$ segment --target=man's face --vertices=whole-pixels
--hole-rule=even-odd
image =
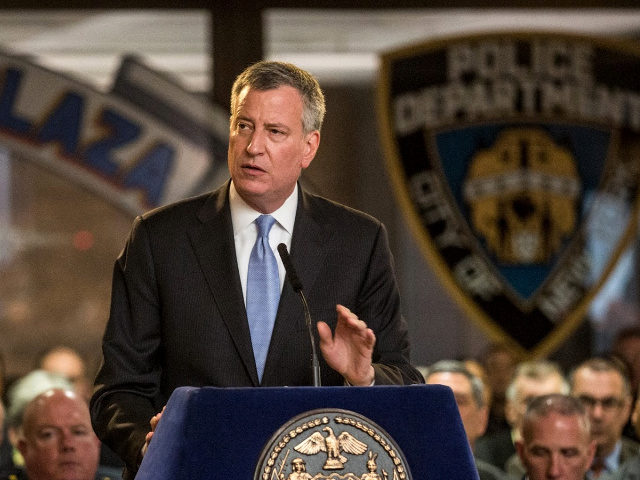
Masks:
[[[553,375],[540,379],[535,379],[526,377],[522,377],[517,380],[515,400],[512,402],[508,400],[505,411],[507,419],[512,427],[519,429],[520,425],[528,404],[535,397],[549,394],[562,393],[563,384],[562,379],[559,375]]]
[[[426,381],[427,384],[437,384],[449,386],[452,389],[469,443],[473,446],[477,438],[483,434],[486,429],[488,418],[488,411],[486,407],[481,407],[475,402],[473,397],[471,383],[467,377],[462,373],[450,372],[438,372],[429,375]]]
[[[41,363],[41,369],[62,375],[73,383],[74,391],[88,400],[91,395],[91,387],[86,376],[85,366],[83,360],[74,352],[69,350],[61,349],[50,353],[44,357]]]
[[[588,368],[581,368],[574,373],[572,389],[572,395],[580,399],[587,409],[591,422],[591,431],[598,448],[598,456],[608,455],[614,448],[621,435],[630,413],[631,403],[630,397],[624,393],[624,383],[620,375],[614,371],[595,371]]]
[[[27,472],[30,480],[93,480],[97,471],[100,444],[91,427],[88,408],[85,401],[77,397],[70,397],[59,390],[25,412],[24,438],[20,440],[18,446],[24,458]]]
[[[237,98],[237,104],[231,119],[228,155],[228,167],[235,186],[241,197],[253,208],[263,213],[270,213],[280,207],[293,190],[302,170],[308,167],[316,153],[319,143],[320,134],[316,131],[304,134],[302,124],[303,105],[301,96],[297,89],[289,86],[282,86],[272,90],[257,90],[246,87]]]
[[[578,416],[568,416],[551,413],[545,417],[538,419],[532,427],[530,434],[516,442],[516,448],[521,459],[527,470],[529,480],[582,480],[592,461],[596,445],[590,440],[589,435],[580,425],[580,420]]]

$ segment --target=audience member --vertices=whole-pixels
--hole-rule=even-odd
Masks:
[[[623,464],[619,468],[611,477],[612,480],[640,480],[640,453],[625,460]],[[631,423],[635,429],[638,436],[640,436],[640,397],[635,401],[635,405],[631,415]]]
[[[632,395],[634,399],[638,397],[638,386],[640,382],[640,326],[632,326],[621,330],[617,333],[612,344],[611,353],[615,356],[623,361],[627,367],[631,388]],[[637,441],[640,441],[640,434],[637,433],[630,421],[626,423],[622,434]]]
[[[485,405],[487,406],[488,416],[490,416],[491,407],[492,403],[492,393],[491,388],[489,384],[489,377],[483,365],[479,361],[472,359],[464,359],[463,362],[464,366],[470,373],[479,378],[482,382],[484,389]]]
[[[86,362],[78,352],[70,347],[59,345],[46,350],[37,357],[36,368],[62,375],[71,381],[74,387],[74,391],[84,398],[89,399],[91,395],[91,383],[88,378],[86,368]]]
[[[640,327],[635,326],[622,329],[617,333],[612,345],[612,353],[621,359],[629,369],[629,378],[632,394],[635,395],[638,389],[638,385],[640,381]]]
[[[487,374],[487,383],[491,394],[492,400],[490,406],[487,434],[497,431],[501,431],[509,427],[505,417],[505,393],[518,361],[517,357],[507,345],[499,343],[495,343],[488,346],[481,356],[481,363]]]
[[[510,476],[521,477],[524,469],[516,452],[514,442],[520,438],[520,424],[528,402],[538,396],[554,393],[569,394],[569,387],[560,368],[556,363],[545,360],[534,360],[520,363],[516,368],[513,377],[506,390],[505,416],[510,427],[501,431],[492,433],[477,440],[476,455],[480,458],[506,471]]]
[[[72,384],[63,376],[42,370],[35,370],[16,380],[9,388],[7,394],[8,399],[7,418],[7,433],[10,444],[9,451],[10,460],[6,470],[13,472],[16,470],[21,470],[24,466],[24,461],[17,447],[18,441],[21,435],[21,428],[23,421],[23,413],[27,404],[37,396],[42,393],[48,390],[57,388],[64,389],[72,389]]]
[[[611,358],[594,357],[585,361],[576,367],[570,375],[571,393],[581,401],[587,410],[591,423],[591,431],[592,437],[596,444],[596,450],[593,464],[590,469],[590,478],[597,478],[604,472],[615,472],[620,466],[625,461],[638,453],[640,446],[637,442],[622,436],[622,431],[629,417],[632,403],[630,384],[624,367],[618,360]]]
[[[526,470],[525,480],[545,480],[549,479],[576,480],[583,480],[594,456],[595,445],[590,436],[589,419],[584,407],[578,400],[570,396],[559,394],[537,396],[530,403],[521,421],[521,436],[516,442],[517,452]]]
[[[95,480],[98,466],[100,443],[91,426],[88,405],[85,399],[71,390],[51,389],[35,397],[24,409],[21,432],[18,441],[18,447],[24,459],[24,471],[28,480]]]
[[[485,431],[488,419],[488,408],[484,391],[484,385],[481,379],[470,372],[463,362],[451,360],[442,360],[432,365],[425,373],[425,380],[427,384],[435,384],[446,385],[452,389],[464,428],[467,437],[472,451],[474,450],[475,442]],[[481,480],[498,480],[506,478],[504,472],[492,465],[476,458],[476,465]]]
[[[62,345],[58,345],[41,352],[36,361],[36,367],[40,369],[62,375],[72,383],[74,391],[83,398],[89,401],[91,394],[91,383],[87,375],[86,362],[79,352],[67,346]],[[110,448],[103,444],[101,448],[100,466],[101,472],[108,473],[112,476],[121,476],[120,472],[124,466],[124,463]]]

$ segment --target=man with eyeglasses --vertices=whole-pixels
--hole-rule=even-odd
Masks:
[[[587,478],[594,479],[616,471],[624,461],[638,453],[640,446],[637,442],[623,436],[622,431],[629,417],[632,403],[632,399],[629,380],[624,366],[616,360],[602,357],[595,357],[585,361],[576,367],[569,377],[572,395],[578,398],[587,410],[591,423],[591,435],[596,444],[596,453]]]

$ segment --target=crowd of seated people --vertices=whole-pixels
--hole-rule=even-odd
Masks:
[[[564,369],[554,362],[544,359],[519,360],[504,347],[492,345],[479,361],[442,360],[421,368],[427,384],[434,383],[447,385],[452,389],[481,479],[532,480],[536,478],[622,480],[640,480],[640,401],[632,372],[640,366],[632,364],[640,361],[640,342],[636,342],[639,349],[637,357],[627,350],[624,355],[617,351],[592,357]],[[547,398],[547,404],[535,404],[534,399]],[[620,351],[625,339],[618,337],[616,344]],[[638,338],[638,331],[620,333]]]
[[[100,444],[91,426],[88,403],[92,381],[88,378],[85,361],[77,351],[65,346],[56,346],[38,355],[31,371],[9,383],[5,379],[4,365],[0,360],[0,390],[2,397],[0,404],[0,480],[120,480],[123,464],[112,452]]]
[[[444,384],[452,389],[481,480],[517,480],[541,478],[563,478],[613,480],[640,480],[640,401],[637,397],[637,384],[631,372],[639,366],[629,363],[640,360],[628,347],[637,337],[637,331],[630,331],[631,341],[619,338],[616,343],[618,351],[585,360],[564,371],[554,362],[544,359],[518,360],[514,354],[502,345],[491,345],[480,358],[459,360],[445,359],[420,368],[427,384]],[[0,355],[0,463],[0,480],[81,478],[85,480],[120,480],[123,464],[113,453],[100,444],[91,429],[87,406],[91,385],[84,360],[73,348],[56,346],[37,356],[32,371],[7,385],[4,364]],[[41,422],[46,420],[47,427],[64,432],[72,418],[76,418],[74,439],[43,445],[36,433]],[[75,466],[82,471],[69,478],[68,473],[55,470],[60,457],[73,451],[84,460]],[[563,428],[576,434],[559,435],[553,430]],[[546,404],[535,404],[534,399],[546,399]],[[588,432],[588,443],[583,435],[586,428]],[[570,459],[567,452],[574,452]]]

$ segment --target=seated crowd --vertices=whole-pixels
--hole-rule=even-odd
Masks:
[[[594,479],[640,480],[640,400],[635,401],[638,383],[624,353],[589,358],[565,372],[555,363],[545,359],[518,361],[509,349],[493,344],[479,361],[442,360],[421,369],[427,384],[442,384],[452,389],[471,451],[475,458],[480,480]],[[78,353],[66,347],[56,347],[38,357],[34,370],[7,386],[0,367],[0,426],[0,480],[121,480],[122,463],[111,451],[100,444],[91,427],[88,405],[91,384],[83,361]]]
[[[489,354],[499,356],[479,366],[477,362],[446,360],[421,368],[427,384],[444,384],[452,389],[481,480],[598,479],[640,480],[640,400],[633,400],[637,395],[628,359],[616,354],[592,357],[574,366],[566,373],[555,363],[545,359],[518,361],[505,349],[492,347]],[[492,371],[489,365],[501,365]]]
[[[4,428],[0,431],[0,480],[121,480],[122,464],[113,453],[102,445],[92,429],[88,403],[91,390],[91,383],[86,373],[85,363],[78,353],[68,347],[56,347],[40,355],[32,371],[8,385],[0,384],[0,391],[3,400],[0,404],[0,420]]]

